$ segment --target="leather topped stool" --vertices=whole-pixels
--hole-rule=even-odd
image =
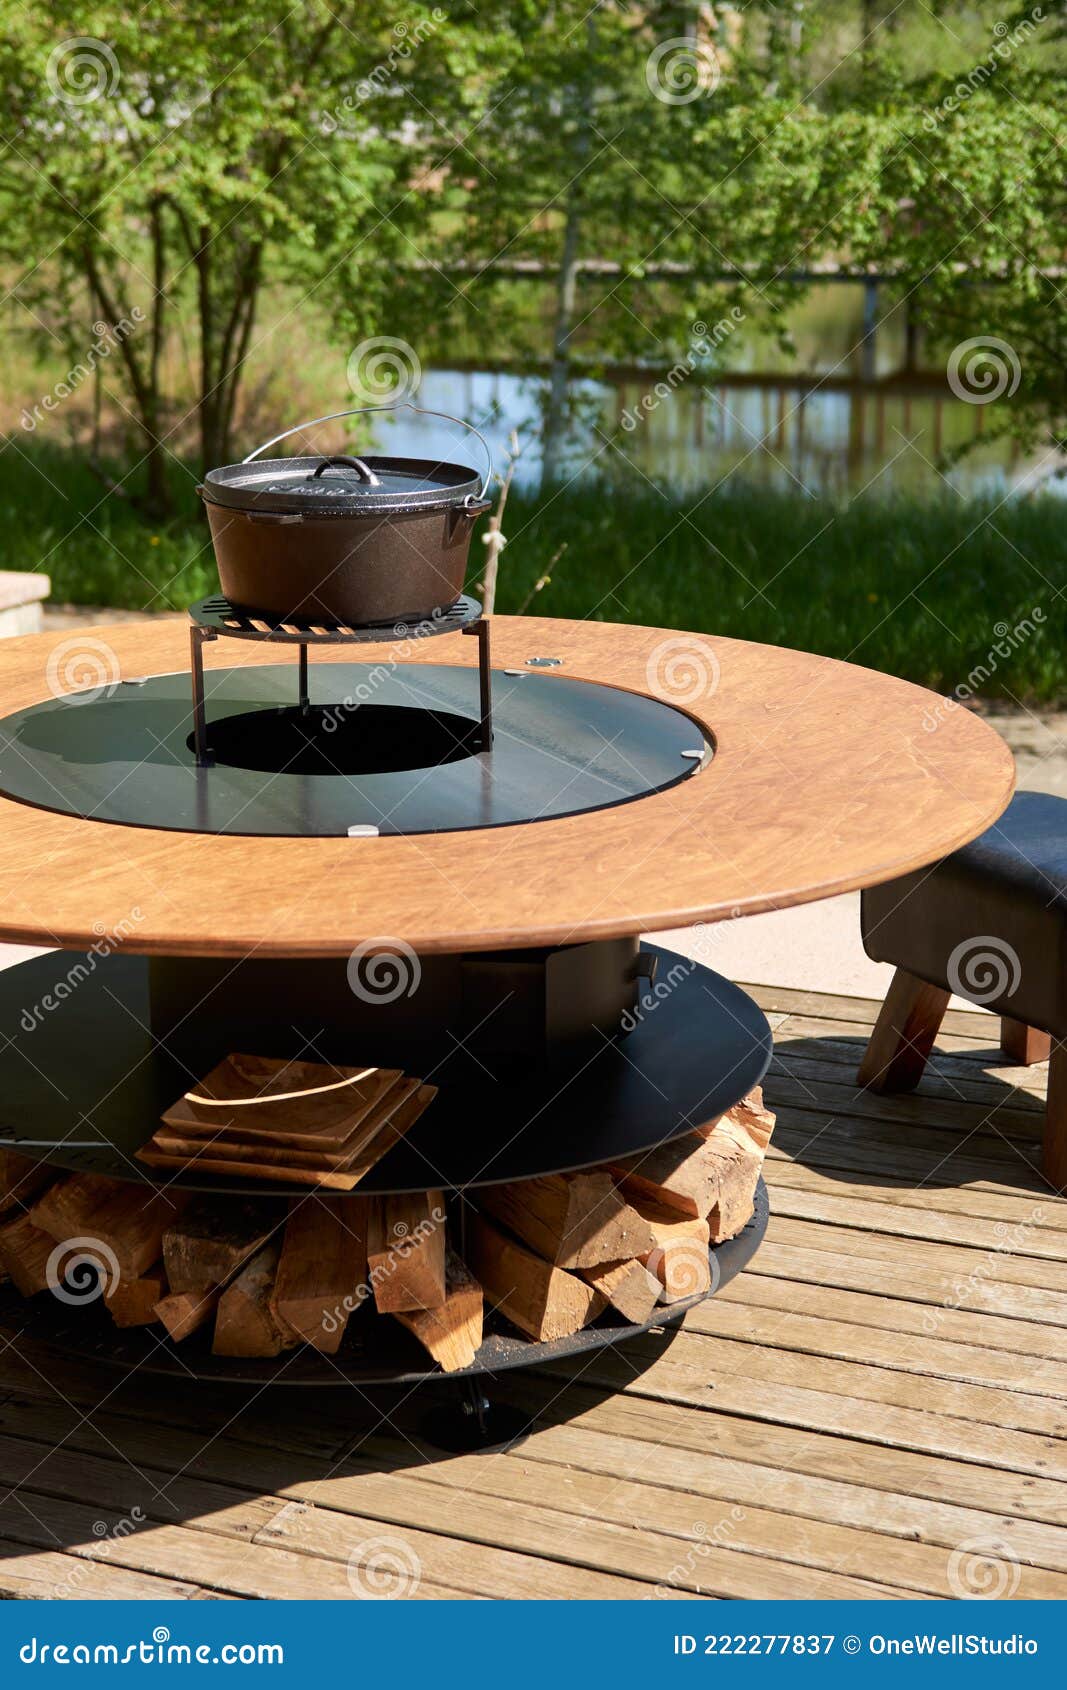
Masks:
[[[862,892],[861,933],[868,957],[894,964],[897,969],[857,1075],[862,1086],[875,1091],[908,1091],[918,1084],[952,992],[1001,1015],[1001,1046],[1012,1060],[1024,1064],[1050,1058],[1042,1166],[1056,1187],[1067,1186],[1067,1018],[1067,800],[1035,792],[1019,792],[997,822],[967,846],[929,867]]]

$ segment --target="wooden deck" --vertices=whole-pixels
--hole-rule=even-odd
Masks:
[[[774,1021],[778,1055],[766,1094],[780,1117],[767,1171],[773,1221],[755,1264],[673,1338],[657,1335],[591,1361],[506,1380],[498,1394],[538,1411],[539,1430],[514,1453],[446,1458],[418,1446],[412,1400],[374,1409],[351,1390],[244,1396],[188,1386],[184,1392],[65,1361],[14,1338],[0,1358],[0,1591],[17,1596],[353,1597],[362,1580],[382,1594],[527,1598],[951,1596],[971,1592],[1030,1598],[1067,1597],[1067,1498],[1063,1436],[1067,1420],[1067,1205],[1046,1188],[1035,1162],[1045,1070],[1007,1068],[990,1042],[997,1023],[977,1013],[949,1013],[922,1092],[907,1100],[856,1095],[853,1072],[877,1006],[865,1001],[751,987]]]

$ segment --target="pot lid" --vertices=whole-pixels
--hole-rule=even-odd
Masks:
[[[397,457],[344,455],[261,459],[211,470],[205,478],[205,495],[214,502],[236,509],[289,512],[328,516],[385,514],[449,508],[480,499],[481,478],[475,470],[463,465]]]

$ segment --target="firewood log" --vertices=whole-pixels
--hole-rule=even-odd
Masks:
[[[61,1244],[78,1238],[97,1243],[110,1280],[136,1278],[153,1266],[160,1256],[164,1233],[177,1219],[187,1200],[185,1192],[161,1193],[138,1181],[118,1181],[94,1175],[74,1175],[58,1180],[34,1204],[30,1214],[34,1223]]]
[[[483,1290],[459,1256],[449,1248],[446,1255],[446,1296],[444,1304],[438,1308],[396,1312],[396,1317],[418,1340],[445,1372],[452,1372],[471,1365],[482,1342],[483,1324]]]
[[[691,1217],[704,1217],[718,1211],[711,1233],[715,1243],[740,1231],[751,1215],[754,1193],[775,1119],[762,1103],[762,1094],[758,1087],[739,1104],[699,1129],[611,1167],[632,1203],[642,1197]]]
[[[270,1243],[249,1260],[222,1293],[218,1306],[212,1348],[214,1355],[237,1357],[274,1356],[297,1342],[295,1335],[281,1324],[272,1311],[271,1305],[280,1254],[280,1244]]]
[[[564,1175],[551,1175],[480,1189],[477,1204],[547,1261],[559,1267],[576,1269],[635,1257],[650,1247],[650,1237],[640,1217],[619,1192],[610,1173],[603,1169]]]
[[[577,1331],[603,1310],[605,1300],[594,1288],[567,1271],[548,1264],[517,1241],[510,1240],[483,1215],[475,1215],[468,1226],[466,1258],[488,1301],[521,1330],[538,1341],[565,1337]]]
[[[394,1196],[367,1200],[367,1255],[369,1278],[377,1309],[383,1314],[441,1308],[446,1300],[446,1217],[443,1191],[436,1190],[419,1194]]]
[[[105,1296],[105,1305],[117,1325],[122,1328],[151,1324],[157,1321],[156,1306],[167,1294],[167,1281],[161,1260],[147,1273],[137,1277],[121,1279]]]
[[[271,1304],[272,1313],[281,1326],[322,1353],[333,1354],[339,1348],[350,1313],[355,1309],[367,1277],[367,1200],[360,1197],[317,1197],[293,1199],[286,1225]]]
[[[627,1320],[639,1325],[648,1320],[660,1298],[662,1287],[660,1281],[642,1260],[628,1260],[587,1267],[580,1270],[583,1278],[604,1297],[610,1306]]]
[[[203,1287],[194,1291],[172,1292],[160,1300],[155,1307],[155,1315],[165,1326],[170,1337],[176,1341],[181,1341],[209,1322],[215,1314],[221,1295],[221,1287]]]
[[[57,1245],[50,1235],[34,1225],[27,1215],[19,1214],[0,1225],[0,1263],[22,1296],[31,1297],[49,1287],[48,1262]]]
[[[13,1150],[3,1149],[0,1153],[0,1216],[28,1208],[39,1194],[56,1179],[56,1170],[45,1163],[33,1160]]]
[[[226,1283],[279,1229],[285,1210],[265,1199],[250,1200],[232,1197],[201,1197],[194,1200],[176,1222],[168,1226],[162,1238],[164,1264],[172,1293],[193,1292]]]
[[[708,1251],[710,1231],[707,1220],[683,1216],[677,1212],[645,1202],[640,1209],[652,1231],[655,1241],[653,1249],[643,1259],[645,1265],[656,1278],[660,1287],[659,1301],[669,1303],[707,1292],[712,1285]]]
[[[611,1170],[630,1202],[652,1201],[685,1215],[700,1218],[706,1216],[717,1200],[720,1163],[706,1139],[691,1130],[678,1138],[657,1146],[642,1154],[611,1165]]]
[[[721,1117],[706,1137],[719,1162],[719,1189],[715,1206],[709,1213],[712,1243],[719,1243],[734,1236],[744,1228],[753,1213],[755,1191],[775,1121],[775,1115],[763,1105],[761,1088],[757,1088]]]

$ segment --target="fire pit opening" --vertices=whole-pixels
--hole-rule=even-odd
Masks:
[[[215,764],[263,773],[283,773],[296,776],[363,776],[439,767],[477,754],[479,723],[461,714],[426,708],[366,703],[350,706],[344,704],[299,706],[255,710],[218,718],[209,725],[209,745]],[[192,733],[186,742],[193,748]]]

